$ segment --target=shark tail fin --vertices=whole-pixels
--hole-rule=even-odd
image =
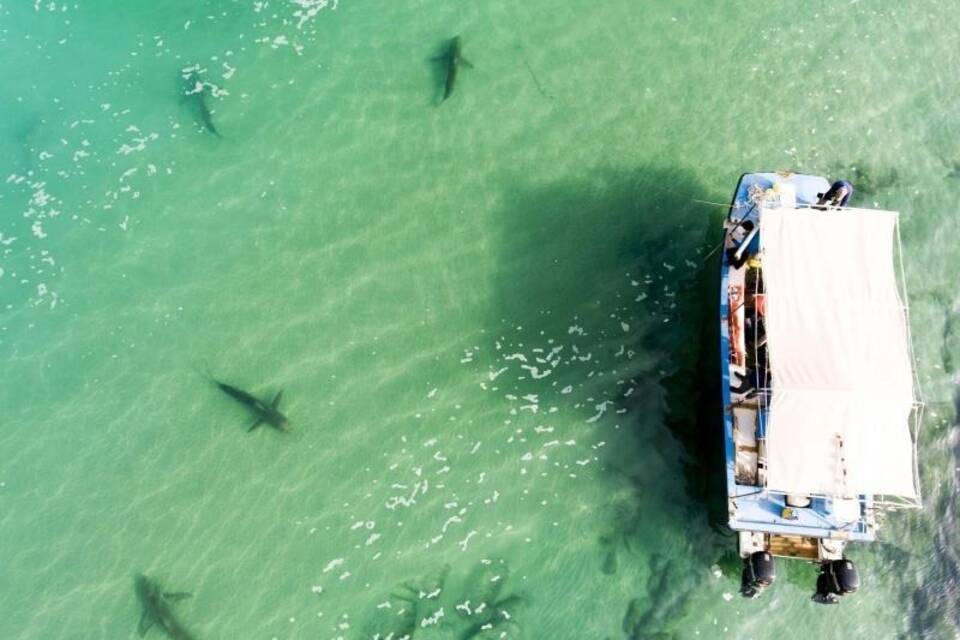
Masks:
[[[253,431],[265,422],[261,419],[257,419],[248,429],[248,433]]]
[[[276,395],[272,401],[271,406],[274,408],[278,408],[281,399],[283,394],[283,390],[280,390]]]
[[[163,593],[164,599],[172,602],[176,602],[192,597],[192,593],[182,592],[178,592],[174,593]]]
[[[154,624],[154,619],[146,608],[144,608],[137,627],[137,633],[142,639]]]

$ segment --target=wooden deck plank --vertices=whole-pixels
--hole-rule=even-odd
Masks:
[[[774,556],[794,558],[801,558],[813,560],[817,560],[819,555],[817,538],[812,538],[792,536],[771,535],[769,543],[769,552]]]

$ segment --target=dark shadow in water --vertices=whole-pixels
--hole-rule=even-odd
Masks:
[[[429,634],[431,626],[438,625],[444,629],[444,636],[461,640],[482,640],[499,637],[506,630],[509,637],[524,637],[521,622],[525,599],[522,594],[512,591],[509,566],[503,560],[487,560],[466,571],[452,571],[449,564],[397,585],[386,598],[380,601],[390,604],[378,606],[377,613],[368,620],[366,637],[373,637],[415,640],[420,629]]]
[[[449,52],[454,34],[435,43],[433,52],[426,60],[431,72],[431,83],[430,104],[437,107],[441,106],[446,100],[454,97],[459,90],[459,86],[465,71],[469,72],[471,68],[464,68],[468,65],[461,65],[457,72],[457,80],[450,97],[445,100],[444,96],[449,64]],[[469,56],[465,56],[466,60],[470,60]]]
[[[33,114],[18,124],[14,131],[14,139],[21,152],[20,156],[21,166],[21,171],[25,173],[33,171],[36,167],[36,163],[35,159],[39,153],[38,146],[42,130],[45,124],[39,114]]]
[[[433,51],[425,60],[425,64],[429,66],[430,75],[429,98],[429,103],[434,106],[439,106],[442,102],[447,71],[447,65],[445,57],[449,47],[449,39],[445,39],[434,46]]]
[[[960,528],[958,524],[958,496],[960,492],[960,472],[955,471],[960,467],[960,388],[954,391],[954,422],[946,437],[951,448],[951,460],[954,471],[952,482],[945,486],[933,487],[934,494],[925,496],[925,500],[931,507],[913,515],[915,531],[928,527],[933,543],[932,557],[924,559],[922,579],[910,596],[909,609],[910,637],[925,640],[956,637],[960,627]],[[893,558],[900,561],[893,565],[896,575],[915,576],[916,569],[910,566],[910,556],[904,552],[903,557]],[[914,538],[921,539],[915,533]]]
[[[564,336],[577,321],[589,330],[611,324],[610,315],[631,316],[637,324],[622,336],[598,330],[587,342],[595,355],[624,344],[638,354],[632,366],[640,375],[627,377],[631,367],[590,385],[599,402],[608,397],[632,415],[635,434],[645,441],[649,436],[645,430],[658,428],[642,414],[652,402],[663,407],[654,416],[666,415],[666,426],[681,445],[688,493],[710,511],[712,522],[725,522],[722,468],[722,435],[719,411],[718,296],[717,261],[702,262],[702,257],[720,237],[722,209],[695,203],[708,198],[700,184],[685,171],[652,168],[587,175],[582,181],[539,188],[515,187],[507,190],[497,278],[497,317],[512,331],[513,340],[534,344],[544,336]],[[630,469],[644,458],[644,451],[610,451],[609,463],[630,478]],[[583,383],[583,368],[559,367],[554,372],[556,387]],[[643,281],[645,276],[655,279],[652,285],[629,290],[629,280]],[[633,385],[637,390],[625,397],[624,391]],[[646,295],[639,303],[634,295]]]
[[[857,162],[847,163],[835,163],[828,168],[827,175],[835,179],[843,178],[848,180],[853,184],[856,191],[865,196],[873,196],[884,190],[898,185],[902,181],[897,168],[892,166],[881,166],[862,160]],[[855,193],[854,202],[849,206],[858,206],[857,199]],[[867,206],[865,202],[860,204]]]
[[[947,296],[934,294],[935,298],[940,306],[944,309],[944,319],[941,337],[940,358],[944,373],[951,376],[955,375],[956,369],[957,355],[960,354],[960,332],[958,328],[960,324],[960,300],[950,301]],[[959,406],[956,411],[960,411]]]
[[[622,621],[622,629],[626,640],[679,640],[683,636],[670,631],[673,622],[691,616],[691,593],[689,589],[679,587],[676,577],[679,573],[685,571],[686,567],[676,559],[659,554],[654,556],[651,561],[651,573],[645,586],[646,597],[631,600]]]
[[[576,356],[589,358],[594,367],[573,361],[568,348],[548,379],[557,395],[544,398],[545,380],[503,381],[500,392],[518,395],[541,392],[540,405],[564,402],[559,390],[573,386],[577,397],[589,400],[581,410],[588,416],[603,403],[608,403],[622,429],[609,435],[608,446],[600,450],[601,463],[619,499],[601,517],[609,518],[609,532],[599,538],[598,571],[616,574],[618,552],[643,552],[643,545],[661,543],[651,537],[652,519],[673,530],[668,535],[684,535],[687,521],[709,522],[715,533],[691,542],[690,553],[700,565],[710,565],[733,540],[723,538],[726,518],[722,450],[722,425],[719,414],[718,257],[702,262],[719,237],[724,209],[695,202],[723,197],[707,193],[692,175],[682,170],[647,167],[631,171],[612,170],[589,173],[577,181],[542,186],[510,185],[505,191],[501,221],[495,307],[505,351],[530,351],[535,344],[549,351],[551,337],[560,342],[582,327]],[[645,597],[632,604],[623,626],[629,638],[660,630],[658,623],[681,617],[687,600],[680,585],[651,585]],[[672,559],[662,558],[651,567],[654,580],[679,578]],[[679,468],[683,475],[672,479],[650,469],[652,459],[668,474]]]
[[[391,592],[386,600],[390,605],[374,623],[381,637],[412,638],[425,619],[434,614],[438,596],[443,593],[451,569],[450,565],[445,565],[424,575],[406,581],[396,586]]]

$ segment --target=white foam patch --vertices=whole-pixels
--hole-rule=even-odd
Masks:
[[[337,558],[330,561],[322,571],[323,573],[327,573],[340,566],[345,562],[345,558]]]
[[[315,18],[320,12],[328,7],[335,11],[337,4],[337,0],[289,0],[299,8],[293,12],[293,16],[298,20],[297,25],[297,29],[303,29],[304,26]]]
[[[458,547],[459,545],[462,551],[466,551],[469,541],[477,534],[477,530],[471,530],[464,539],[458,542]]]
[[[421,628],[437,624],[444,615],[444,608],[442,607],[431,615],[423,618],[420,623]]]
[[[609,406],[613,405],[613,401],[604,401],[594,406],[598,413],[593,416],[585,421],[589,423],[594,423],[598,421],[606,412]]]
[[[551,369],[548,369],[541,371],[538,367],[530,365],[521,365],[521,368],[528,371],[533,379],[541,379],[551,375],[552,371]]]
[[[504,372],[508,371],[509,367],[503,367],[496,371],[489,371],[488,376],[490,381],[493,381]]]

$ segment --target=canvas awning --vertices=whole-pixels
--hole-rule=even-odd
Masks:
[[[894,260],[898,213],[868,210],[825,211],[789,208],[764,210],[760,218],[763,277],[766,291],[765,320],[772,388],[767,427],[767,488],[794,494],[821,494],[850,497],[865,493],[912,498],[917,495],[914,479],[914,448],[908,421],[914,402],[913,379],[905,309],[899,295]]]

